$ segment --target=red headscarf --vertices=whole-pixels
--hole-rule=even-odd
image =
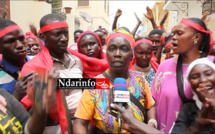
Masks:
[[[37,40],[40,47],[41,49],[42,47],[40,43],[40,41],[37,36],[36,36],[31,32],[27,32],[26,31],[25,36],[26,41],[28,38],[36,39]]]
[[[155,57],[154,53],[152,51],[152,59],[151,57],[150,63],[152,67],[155,71],[156,73],[159,66],[159,64],[154,60],[153,60]],[[141,39],[136,42],[135,43],[133,46],[134,49],[137,45],[138,45],[142,43],[146,43],[151,45],[152,47],[153,45],[153,44],[151,40],[147,39]],[[134,65],[136,63],[136,59],[135,54],[133,60],[132,64]]]
[[[94,38],[95,36],[97,40],[98,40],[100,48],[99,59],[105,59],[105,55],[103,53],[102,44],[100,39],[98,35],[93,32],[89,31],[84,31],[86,32],[81,33],[78,39],[77,40],[77,45],[79,54],[80,52],[80,41],[83,36],[87,34],[90,34],[94,36]]]
[[[83,77],[86,78],[92,78],[104,72],[109,66],[104,54],[103,53],[102,45],[100,39],[97,34],[94,33],[90,31],[85,31],[87,32],[83,32],[79,37],[77,41],[78,52],[70,49],[67,50],[69,51],[74,55],[78,57],[82,62],[83,68]],[[79,49],[80,44],[80,40],[82,36],[86,34],[91,34],[96,37],[99,42],[100,48],[100,59],[92,57],[89,57],[85,55],[80,53],[80,47]]]

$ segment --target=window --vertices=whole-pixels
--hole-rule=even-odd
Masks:
[[[89,0],[78,0],[78,6],[89,6]]]
[[[203,2],[202,9],[202,14],[206,13],[205,12],[205,11],[209,11],[209,14],[215,13],[215,0],[206,0]]]

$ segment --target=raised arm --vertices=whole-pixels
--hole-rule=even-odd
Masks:
[[[140,18],[139,18],[136,13],[135,11],[135,16],[138,22],[137,24],[131,33],[133,36],[134,38],[135,35],[137,30],[142,22]]]
[[[165,14],[160,23],[161,30],[164,32],[166,32],[165,28],[163,26],[168,16],[168,11],[166,11]]]
[[[151,9],[147,6],[147,8],[146,6],[147,14],[144,14],[145,17],[150,20],[151,23],[154,29],[156,29],[157,24],[156,23],[154,19],[153,13]]]
[[[119,8],[116,13],[112,27],[112,31],[113,30],[117,28],[117,21],[120,16],[121,16],[122,12]]]
[[[34,109],[32,117],[29,120],[28,125],[27,123],[27,128],[30,133],[41,133],[43,132],[46,125],[47,114],[51,112],[51,110],[57,110],[56,96],[57,92],[57,78],[59,77],[59,73],[52,69],[49,74],[48,79],[48,87],[44,89],[42,89],[36,88],[34,92],[35,94],[30,93],[28,88],[28,92],[29,96],[30,97],[33,103],[33,109]],[[40,79],[33,79],[37,81]],[[41,101],[42,99],[42,103],[40,103]],[[42,96],[41,94],[42,91]]]

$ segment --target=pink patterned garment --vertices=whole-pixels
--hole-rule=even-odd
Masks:
[[[177,83],[176,78],[176,67],[177,65],[173,58],[163,61],[159,67],[152,84],[151,91],[151,92],[153,96],[156,100],[157,115],[158,129],[165,132],[166,133],[168,133],[173,124],[177,117],[178,113],[179,113],[181,108],[182,102],[178,93]],[[187,69],[189,65],[187,64],[183,64],[184,85],[185,95],[187,98],[191,99],[193,95],[188,80],[187,82],[186,73]],[[215,57],[210,56],[209,58],[213,63],[214,58]]]

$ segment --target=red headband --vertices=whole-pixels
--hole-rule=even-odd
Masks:
[[[37,37],[31,32],[26,32],[25,35],[25,39],[32,38],[32,39],[36,39]]]
[[[9,33],[16,30],[23,30],[17,25],[12,25],[10,26],[9,26],[1,30],[0,31],[0,38]]]
[[[139,44],[143,43],[147,43],[151,45],[152,47],[153,45],[152,41],[151,41],[147,39],[141,39],[136,42],[135,43],[133,47],[134,48]]]
[[[163,29],[165,27],[163,26],[155,26],[155,28],[159,28]]]
[[[202,26],[187,19],[183,18],[180,22],[180,24],[183,24],[188,26],[192,28],[197,30],[198,31],[209,34],[213,33],[210,31],[205,30]]]
[[[54,22],[46,25],[41,28],[40,31],[40,32],[44,33],[43,32],[49,31],[54,29],[66,27],[67,29],[68,25],[67,22],[61,21],[59,22]]]
[[[133,38],[131,38],[133,37],[125,33],[114,33],[110,34],[106,40],[107,47],[111,39],[112,39],[116,37],[122,37],[128,40],[131,46],[135,45],[133,44],[135,43]]]
[[[165,45],[165,49],[166,48],[171,45],[172,45],[172,42],[171,41],[169,42]]]

